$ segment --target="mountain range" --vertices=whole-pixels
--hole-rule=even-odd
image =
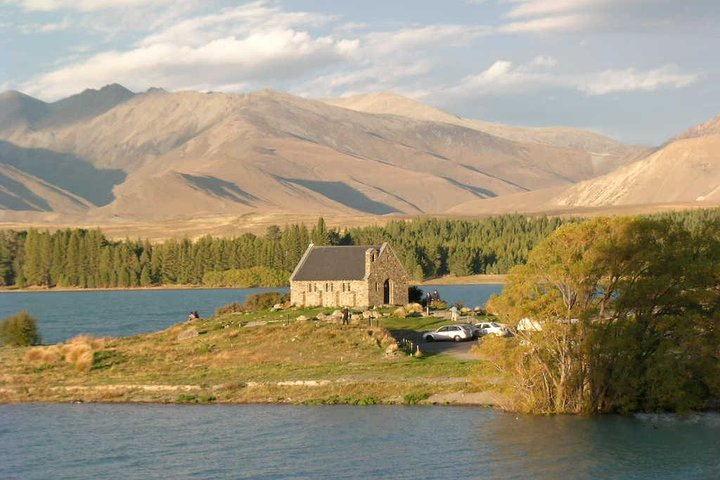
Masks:
[[[461,118],[391,92],[317,100],[266,90],[245,94],[186,92],[171,93],[158,88],[136,94],[117,84],[97,90],[89,90],[50,104],[15,91],[0,93],[0,216],[5,222],[102,224],[108,220],[152,222],[230,216],[319,215],[365,217],[495,213],[511,211],[549,211],[631,205],[720,202],[720,117],[682,133],[659,148],[628,145],[592,132],[564,127],[526,128]]]

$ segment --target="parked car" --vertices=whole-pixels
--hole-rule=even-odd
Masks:
[[[506,325],[501,324],[494,322],[482,322],[475,325],[480,331],[481,335],[485,335],[492,334],[498,336],[508,336],[510,333],[510,331]]]
[[[466,329],[470,334],[472,339],[476,339],[479,338],[482,334],[481,330],[476,326],[472,324],[458,324],[458,326],[459,326]]]
[[[469,330],[459,325],[448,325],[441,327],[434,331],[425,333],[423,335],[423,339],[427,342],[450,340],[458,342],[459,341],[472,339],[472,335]]]

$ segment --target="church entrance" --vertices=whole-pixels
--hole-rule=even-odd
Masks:
[[[390,304],[391,293],[391,289],[390,280],[388,279],[384,282],[383,287],[383,304],[387,305]]]

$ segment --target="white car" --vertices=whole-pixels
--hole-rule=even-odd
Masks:
[[[450,340],[457,342],[463,340],[468,340],[472,338],[472,334],[467,329],[462,327],[459,325],[447,325],[437,329],[437,330],[423,334],[423,339],[427,342]]]
[[[498,336],[507,336],[510,332],[507,326],[505,325],[494,322],[483,322],[475,325],[479,330],[481,335],[485,335],[492,334]]]
[[[471,338],[476,339],[483,335],[482,334],[481,330],[476,326],[472,324],[459,324],[457,325],[463,328],[464,328],[470,333],[471,337]]]

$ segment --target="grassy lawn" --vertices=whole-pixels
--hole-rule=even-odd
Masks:
[[[329,321],[312,320],[298,321],[300,315],[311,318],[327,309],[291,309],[274,312],[227,314],[196,322],[178,324],[160,332],[117,338],[80,338],[57,346],[0,349],[0,402],[39,401],[143,401],[170,402],[196,401],[231,402],[348,403],[414,403],[432,395],[466,391],[473,388],[468,379],[480,368],[478,360],[463,360],[440,354],[416,358],[399,349],[390,331],[420,332],[437,328],[448,320],[440,318],[382,316],[372,327],[364,320],[348,326]]]

